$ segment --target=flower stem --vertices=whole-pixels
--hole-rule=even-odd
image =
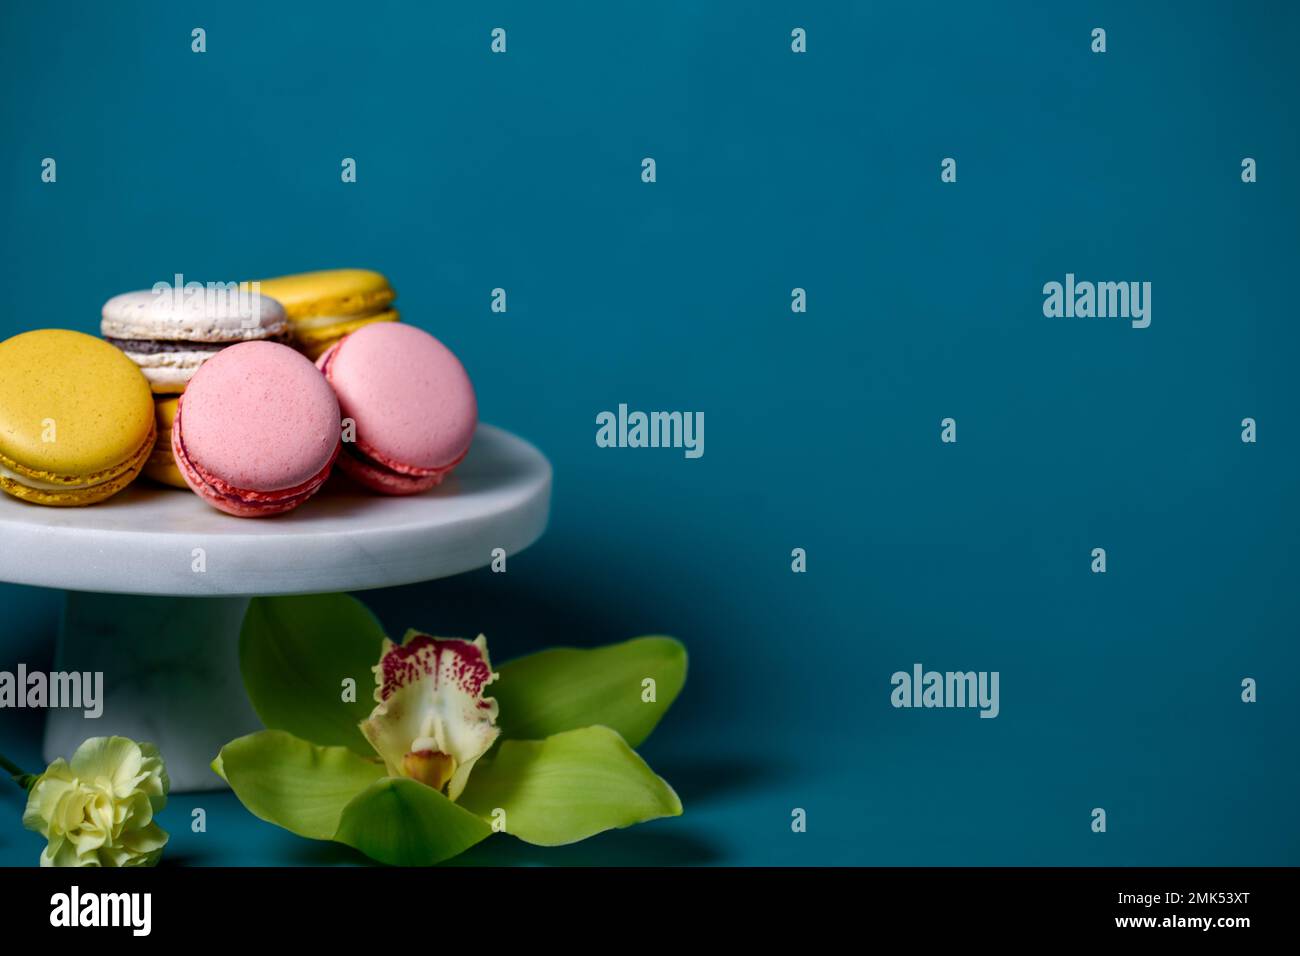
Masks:
[[[10,775],[16,784],[26,791],[31,789],[37,778],[36,775],[26,773],[18,766],[0,754],[0,768]]]

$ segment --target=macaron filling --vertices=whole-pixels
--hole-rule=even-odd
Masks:
[[[87,481],[63,483],[50,482],[35,478],[15,472],[0,463],[0,477],[7,479],[28,488],[56,493],[61,492],[75,492],[99,486],[113,480],[116,476],[94,481]]]
[[[179,352],[216,352],[234,343],[147,339],[125,339],[105,336],[104,340],[125,352],[132,352],[145,355]]]
[[[118,464],[106,469],[81,475],[64,476],[50,472],[29,469],[0,455],[0,475],[25,486],[41,490],[78,490],[98,486],[110,482],[135,469],[140,462],[146,459],[153,448],[157,435],[156,425],[150,429],[144,442],[127,458]]]

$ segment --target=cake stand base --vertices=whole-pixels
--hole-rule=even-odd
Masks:
[[[226,742],[262,727],[243,690],[238,661],[239,632],[248,598],[153,597],[68,591],[65,600],[55,656],[55,672],[102,673],[102,713],[97,719],[84,716],[83,708],[56,708],[48,711],[44,741],[44,758],[69,757],[89,737],[118,735],[157,745],[164,758],[173,793],[220,789],[226,785],[210,768],[210,762]]]

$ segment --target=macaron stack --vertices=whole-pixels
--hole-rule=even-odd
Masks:
[[[137,476],[154,447],[156,428],[149,384],[138,367],[119,350],[97,338],[70,330],[39,330],[20,334],[0,343],[0,489],[24,501],[53,506],[80,506],[101,502],[124,488]]]
[[[175,414],[176,397],[204,363],[223,349],[240,342],[260,340],[280,341],[287,338],[288,328],[284,311],[278,302],[241,289],[202,289],[128,292],[109,299],[102,308],[101,334],[140,368],[156,397],[157,444],[144,470],[148,477],[176,487],[187,487],[171,456],[170,427]]]
[[[260,281],[257,288],[261,295],[273,298],[283,306],[288,318],[290,333],[294,342],[313,361],[343,337],[371,324],[397,322],[400,314],[391,306],[397,294],[383,275],[374,271],[358,269],[337,269],[291,275]]]
[[[466,371],[455,355],[433,336],[411,325],[381,324],[364,327],[336,343],[316,361],[338,399],[344,422],[344,443],[338,466],[354,480],[373,491],[395,495],[415,494],[438,485],[467,454],[477,425],[476,395]],[[356,434],[349,434],[348,422]]]
[[[180,292],[133,292],[113,297],[102,307],[101,339],[68,330],[29,331],[0,343],[0,490],[36,504],[63,506],[95,504],[123,489],[142,472],[159,482],[191,490],[220,511],[245,518],[282,514],[306,502],[324,486],[336,462],[359,485],[385,495],[410,495],[437,487],[466,456],[478,424],[475,388],[457,357],[431,334],[397,321],[392,288],[381,274],[362,270],[332,270],[267,280],[259,294],[247,285]]]

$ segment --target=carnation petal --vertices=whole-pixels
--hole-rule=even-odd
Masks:
[[[75,752],[71,761],[71,768],[76,777],[92,785],[101,779],[109,782],[115,795],[129,793],[133,789],[142,759],[139,745],[127,738],[115,736],[92,738],[84,742]]]
[[[153,821],[154,814],[164,805],[169,784],[160,754],[151,744],[141,745],[124,737],[98,737],[83,742],[69,762],[60,759],[53,762],[30,789],[23,817],[23,824],[48,840],[39,860],[42,866],[131,866],[155,864],[168,837]]]

